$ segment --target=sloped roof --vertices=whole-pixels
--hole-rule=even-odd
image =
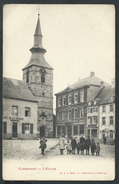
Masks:
[[[16,99],[21,100],[32,101],[37,102],[36,98],[34,97],[32,93],[28,88],[25,82],[22,82],[24,81],[9,78],[3,77],[3,97],[8,98]]]
[[[38,19],[35,31],[35,35],[38,34],[42,36],[40,23],[39,16],[41,14],[38,14]]]
[[[103,104],[110,103],[112,102],[111,97],[114,96],[115,96],[115,88],[110,87],[112,86],[106,86],[108,87],[104,87],[101,91],[96,97],[97,98],[100,100],[99,103],[99,104]],[[113,101],[114,103],[114,98]]]
[[[94,85],[99,86],[100,86],[100,82],[102,82],[102,80],[95,76],[89,76],[89,77],[82,79],[79,80],[75,83],[69,86],[69,90],[67,90],[68,91],[70,91],[74,89],[80,88],[84,86]],[[111,84],[106,83],[108,82],[103,81],[103,85],[105,86],[109,86]],[[57,93],[56,94],[56,95],[62,93],[66,92],[66,91],[67,88]]]

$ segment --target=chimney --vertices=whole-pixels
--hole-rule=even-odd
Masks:
[[[103,81],[100,82],[100,87],[103,88]]]
[[[91,77],[95,76],[95,72],[90,72],[90,77]]]
[[[115,86],[115,79],[114,77],[111,81],[111,87],[114,88]]]

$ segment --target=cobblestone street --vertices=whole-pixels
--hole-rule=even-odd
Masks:
[[[58,139],[48,139],[47,148],[45,152],[45,156],[41,156],[41,151],[39,148],[39,140],[26,141],[16,140],[3,140],[3,173],[4,179],[11,178],[17,179],[30,180],[60,180],[58,179],[67,180],[83,180],[81,179],[88,180],[92,179],[103,180],[107,179],[109,180],[113,180],[115,175],[115,145],[106,145],[102,144],[100,145],[101,149],[100,156],[85,155],[85,150],[84,155],[78,154],[80,155],[67,155],[67,151],[65,149],[63,155],[60,155],[59,146],[54,146],[58,144]],[[29,170],[28,168],[31,168],[35,170]],[[9,172],[13,169],[13,173]],[[85,172],[85,177],[84,175]]]

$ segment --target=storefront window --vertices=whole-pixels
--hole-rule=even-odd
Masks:
[[[74,128],[74,134],[73,132],[74,135],[78,135],[78,125],[75,125]]]

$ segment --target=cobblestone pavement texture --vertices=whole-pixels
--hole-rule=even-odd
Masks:
[[[40,140],[3,140],[3,158],[6,159],[18,159],[33,160],[37,160],[42,157],[41,153],[41,149],[39,149],[40,144]],[[108,145],[100,144],[101,149],[100,153],[100,157],[105,158],[114,159],[115,157],[115,146],[113,145]],[[55,147],[58,143],[59,142],[58,139],[47,139],[47,147],[45,151],[45,155],[59,155],[59,147],[58,145],[54,152],[54,149]],[[68,154],[67,153],[66,149],[65,151],[64,149],[64,155]],[[84,150],[84,154],[86,154],[85,152]]]

